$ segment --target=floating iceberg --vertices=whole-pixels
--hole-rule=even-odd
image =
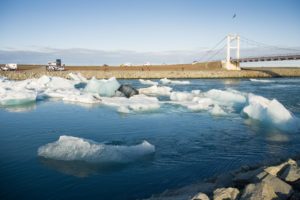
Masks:
[[[115,77],[109,78],[111,79],[105,80],[106,79],[99,80],[94,77],[92,79],[88,81],[84,91],[91,93],[95,93],[100,95],[101,96],[110,97],[114,96],[116,92],[120,86],[119,82],[117,81]]]
[[[185,85],[190,84],[190,81],[184,81],[172,80],[165,78],[161,79],[160,78],[160,82],[162,82],[162,84],[172,84]]]
[[[79,82],[87,82],[88,80],[84,77],[80,74],[82,73],[69,73],[68,76],[73,80]]]
[[[244,106],[246,102],[247,99],[246,98],[242,93],[235,90],[227,90],[225,91],[221,90],[214,89],[210,90],[204,94],[207,97],[213,100],[216,104],[228,106]]]
[[[158,83],[150,80],[139,79],[139,81],[141,84],[148,85],[158,85]]]
[[[189,101],[193,100],[194,96],[194,94],[193,93],[185,92],[172,92],[170,96],[170,99],[173,101]]]
[[[146,88],[140,88],[139,91],[140,94],[151,95],[156,95],[169,96],[171,94],[172,88],[164,86],[157,86],[156,85]]]
[[[255,82],[259,82],[266,83],[275,82],[272,80],[258,79],[250,79],[250,81]]]
[[[81,94],[79,95],[69,95],[63,98],[63,101],[71,102],[75,102],[76,104],[76,102],[80,103],[91,104],[100,103],[101,101],[100,96],[96,95],[88,94]]]
[[[130,98],[120,97],[106,98],[108,97],[102,97],[102,103],[106,105],[111,106],[118,107],[118,111],[120,112],[124,111],[125,113],[131,110],[136,111],[146,111],[155,110],[160,108],[160,104],[158,99],[155,97],[150,97],[143,95],[135,95]]]
[[[297,124],[298,119],[290,112],[279,102],[276,99],[270,100],[261,96],[258,96],[253,94],[249,94],[248,97],[249,106],[248,104],[245,108],[244,106],[243,113],[244,113],[249,117],[253,119],[258,120],[262,122],[274,125],[279,128],[286,130],[295,129],[300,128]]]
[[[146,141],[139,144],[130,146],[120,145],[111,145],[100,143],[94,141],[81,138],[77,137],[68,136],[62,135],[64,136],[60,136],[58,140],[52,143],[49,143],[43,146],[38,149],[38,155],[48,159],[68,161],[83,161],[93,163],[125,163],[132,162],[145,156],[153,154],[155,151],[155,146]]]
[[[36,101],[37,94],[36,92],[24,89],[25,90],[18,90],[6,89],[0,88],[0,105],[6,106],[19,105],[25,104]]]

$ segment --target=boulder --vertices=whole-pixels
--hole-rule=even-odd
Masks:
[[[139,94],[138,90],[137,90],[130,85],[122,85],[118,88],[118,92],[119,91],[124,94],[127,98],[131,97],[131,96]]]
[[[205,193],[201,193],[201,192],[197,194],[190,200],[209,200],[209,198]]]
[[[300,193],[298,192],[296,193],[294,193],[289,200],[299,200],[300,198]]]
[[[262,168],[263,167],[259,168],[245,172],[241,172],[237,173],[233,179],[233,181],[237,187],[241,187],[241,188],[250,183],[252,183],[254,178],[256,178],[256,176],[262,172],[263,172],[264,169]]]
[[[278,198],[278,197],[273,189],[269,184],[265,182],[260,182],[262,183],[252,184],[248,184],[244,190],[240,200],[270,200]]]
[[[285,168],[285,167],[289,165],[293,165],[297,164],[296,161],[292,160],[293,159],[288,159],[288,161],[282,163],[276,166],[271,166],[264,169],[264,171],[274,176],[277,176],[279,172]]]
[[[223,187],[229,187],[233,185],[233,178],[234,178],[233,174],[229,173],[225,173],[223,174],[222,174],[216,177],[216,180],[214,181],[216,185],[216,187],[220,188]]]
[[[219,188],[214,191],[213,195],[213,199],[216,200],[233,200],[237,199],[238,193],[239,195],[239,191],[238,189],[229,187],[230,188]]]
[[[288,166],[284,169],[280,175],[280,177],[281,179],[286,181],[287,182],[295,182],[299,180],[300,178],[300,168],[296,165],[290,165]]]
[[[261,180],[261,182],[268,184],[271,188],[272,187],[277,196],[281,199],[287,199],[292,195],[293,191],[292,187],[288,184],[283,181],[277,177],[266,173],[264,172],[258,175],[257,174],[257,178]]]

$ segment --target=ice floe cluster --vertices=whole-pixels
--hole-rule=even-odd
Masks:
[[[140,144],[128,146],[124,145],[115,145],[100,143],[82,138],[62,135],[57,141],[41,146],[38,150],[38,155],[45,158],[50,159],[66,161],[82,161],[94,163],[125,163],[132,162],[136,160],[152,154],[155,152],[155,146],[146,141],[144,141]]]
[[[0,107],[24,104],[37,101],[41,101],[49,98],[61,100],[65,102],[71,102],[89,104],[103,104],[109,106],[115,107],[118,112],[122,113],[126,113],[155,110],[158,110],[162,104],[167,104],[185,107],[185,108],[194,112],[207,112],[215,116],[230,116],[230,114],[236,114],[259,121],[265,124],[271,125],[284,130],[299,130],[299,120],[276,99],[270,100],[264,97],[229,89],[225,90],[213,89],[206,91],[195,90],[189,91],[174,91],[170,84],[188,84],[190,82],[162,79],[158,82],[140,79],[142,85],[146,84],[151,86],[134,89],[134,95],[126,96],[120,92],[120,84],[116,78],[104,79],[99,80],[95,78],[88,80],[79,74],[71,73],[69,75],[70,79],[66,79],[58,77],[43,76],[37,79],[29,79],[21,81],[14,81],[4,78],[0,78]],[[168,100],[160,101],[161,96]],[[129,86],[124,85],[126,89],[131,90]],[[169,84],[167,87],[163,84]]]

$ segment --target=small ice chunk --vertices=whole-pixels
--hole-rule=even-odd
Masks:
[[[257,79],[250,79],[250,81],[255,82],[267,83],[274,82],[273,80]]]
[[[0,76],[0,82],[1,82],[7,79],[6,77]]]
[[[91,93],[95,93],[101,95],[99,96],[111,97],[115,95],[116,93],[116,92],[120,86],[119,82],[117,81],[115,77],[109,78],[111,79],[105,80],[106,79],[99,80],[94,77],[90,80],[89,80],[84,90],[85,91]]]
[[[139,91],[140,94],[152,95],[156,95],[169,96],[171,94],[172,88],[164,86],[157,86],[156,85],[146,88],[140,88]]]
[[[74,102],[89,104],[91,104],[100,103],[101,101],[100,97],[95,95],[89,94],[81,94],[79,95],[69,95],[64,97],[63,100],[63,101]]]
[[[190,84],[190,81],[186,81],[172,80],[165,78],[161,79],[160,78],[160,82],[162,82],[162,84],[172,84],[185,85]]]
[[[141,84],[148,85],[158,85],[158,83],[150,80],[139,79],[139,81]]]
[[[266,123],[272,124],[278,127],[278,128],[287,129],[297,128],[297,126],[296,117],[293,116],[291,112],[290,112],[279,102],[276,99],[270,100],[261,96],[258,96],[253,94],[249,94],[248,99],[249,105],[246,106],[243,110],[244,113],[249,117],[260,121]]]
[[[200,95],[201,94],[201,90],[192,90],[191,93],[195,95]]]
[[[68,76],[73,80],[79,82],[87,82],[87,79],[80,74],[82,73],[69,73]]]
[[[94,163],[125,163],[132,162],[143,157],[155,153],[155,146],[146,141],[139,144],[130,146],[120,145],[111,145],[100,143],[82,138],[62,135],[64,136],[60,136],[58,140],[54,142],[45,145],[38,148],[38,155],[45,158],[57,160],[70,161],[82,161]]]
[[[72,81],[59,77],[51,77],[50,80],[51,78],[50,82],[47,83],[47,87],[53,89],[73,89],[74,87],[74,83]]]
[[[128,107],[124,106],[120,106],[117,111],[120,113],[130,113],[130,109],[129,111]]]
[[[170,99],[173,101],[190,101],[194,98],[194,94],[186,92],[172,92],[170,96]]]

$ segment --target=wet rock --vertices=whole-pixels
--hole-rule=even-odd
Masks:
[[[300,179],[300,168],[296,165],[290,165],[286,167],[282,172],[280,176],[280,178],[286,181],[287,182],[295,182]]]
[[[300,198],[300,193],[298,192],[296,193],[294,193],[289,200],[299,200]]]
[[[221,187],[229,187],[233,185],[233,178],[234,178],[233,174],[229,173],[224,173],[226,174],[222,174],[217,177],[215,181],[216,187],[220,188]]]
[[[237,199],[238,193],[239,195],[239,191],[238,189],[229,187],[230,188],[219,188],[214,191],[213,199],[216,200],[233,200]]]
[[[264,172],[258,175],[257,174],[257,178],[261,180],[261,182],[268,184],[271,188],[272,187],[277,196],[281,199],[287,199],[292,195],[293,191],[292,187],[288,184],[283,181],[277,177],[272,175],[265,172]]]
[[[288,161],[282,163],[276,166],[271,166],[264,169],[264,171],[274,176],[277,176],[279,172],[285,168],[285,167],[289,165],[293,165],[297,164],[296,161],[292,160],[293,159],[288,159]]]
[[[265,182],[260,182],[262,183],[252,184],[248,184],[244,190],[240,200],[270,200],[275,199],[278,197],[275,192],[273,188],[269,184]]]
[[[256,169],[245,172],[241,172],[237,173],[233,179],[233,181],[237,187],[241,188],[250,183],[254,181],[253,180],[256,176],[262,172],[263,172],[263,168],[262,167],[257,169]]]
[[[201,193],[199,193],[192,198],[191,200],[209,200],[209,198],[206,194],[199,192]]]
[[[130,85],[121,85],[118,90],[119,91],[124,94],[127,98],[131,97],[131,96],[139,94],[138,90],[137,90]]]

